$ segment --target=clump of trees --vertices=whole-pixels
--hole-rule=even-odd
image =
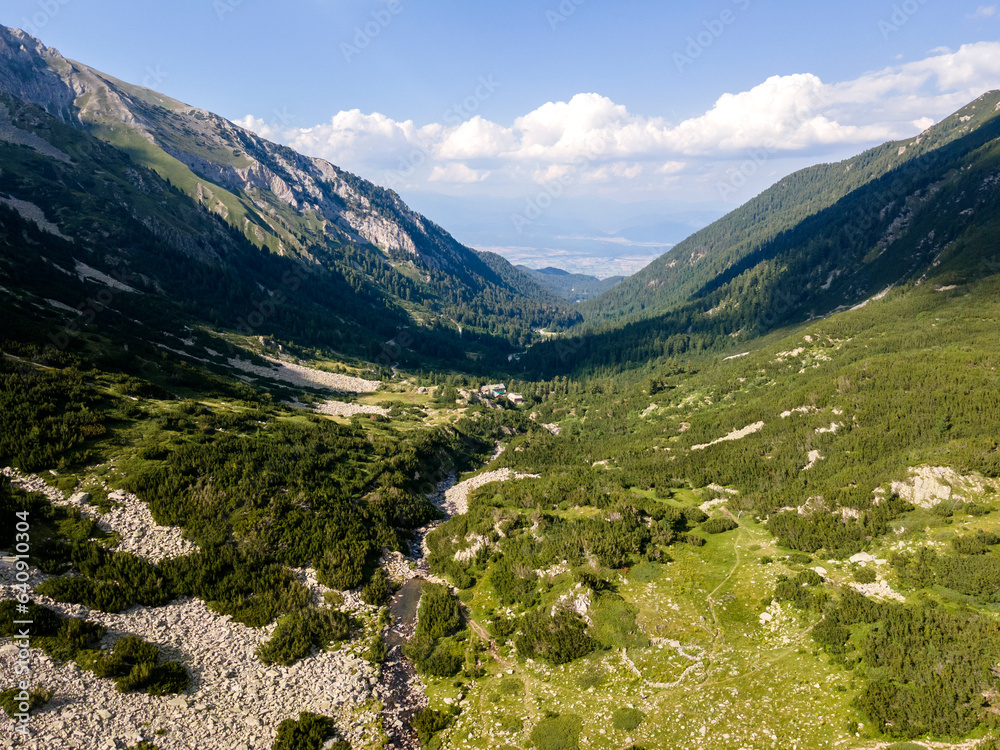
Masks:
[[[435,676],[450,677],[461,671],[464,661],[465,645],[458,636],[464,634],[463,619],[459,602],[445,585],[426,583],[422,586],[415,635],[403,647],[404,654],[413,661],[419,672]]]
[[[520,623],[520,631],[514,640],[519,654],[525,657],[547,662],[555,665],[567,663],[594,651],[595,643],[587,632],[586,623],[580,615],[564,607],[557,607],[553,613],[540,609],[531,610],[523,616]]]
[[[351,633],[351,620],[347,614],[333,609],[318,609],[314,607],[308,607],[283,617],[269,640],[259,646],[256,653],[258,658],[266,664],[278,664],[288,666],[309,655],[313,648],[323,648],[335,642],[347,640]]]
[[[878,731],[893,737],[910,738],[931,734],[944,737],[963,737],[981,723],[990,723],[988,695],[994,695],[1000,685],[1000,677],[995,672],[995,654],[1000,645],[1000,625],[991,617],[969,612],[949,612],[931,603],[921,606],[877,602],[847,589],[825,610],[823,619],[811,630],[813,639],[863,680],[863,687],[854,704],[873,723]]]
[[[279,724],[276,740],[271,750],[322,750],[326,742],[336,736],[336,725],[332,718],[308,712],[301,712],[297,720],[293,719],[286,719]],[[350,744],[342,739],[330,745],[330,750],[350,750]]]
[[[736,529],[740,525],[734,520],[726,516],[718,516],[703,523],[701,527],[706,533],[713,534],[719,534]]]

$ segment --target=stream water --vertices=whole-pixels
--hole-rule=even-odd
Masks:
[[[442,522],[440,521],[416,531],[412,545],[415,556],[410,558],[415,562],[416,576],[409,579],[392,596],[389,605],[391,624],[383,634],[387,650],[387,655],[376,692],[383,705],[383,725],[389,740],[386,750],[419,750],[420,744],[411,723],[416,713],[428,704],[423,687],[411,661],[402,654],[402,647],[414,634],[421,589],[429,572],[424,541],[427,534]],[[450,476],[438,485],[436,491],[430,499],[442,510],[445,492],[457,483],[457,477]]]
[[[389,740],[386,750],[419,750],[419,742],[411,724],[414,715],[428,704],[423,687],[411,661],[402,654],[402,645],[414,635],[421,588],[430,575],[424,539],[442,520],[416,530],[412,544],[415,575],[406,581],[390,600],[389,609],[392,623],[383,635],[388,651],[376,693],[383,705],[383,725]],[[451,475],[439,483],[430,499],[445,515],[445,521],[450,515],[446,502],[446,492],[457,484],[457,476]],[[483,464],[488,465],[502,454],[504,446],[497,440],[494,452]]]

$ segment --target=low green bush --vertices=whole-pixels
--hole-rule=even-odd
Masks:
[[[363,657],[371,663],[376,665],[384,663],[387,657],[388,651],[384,640],[380,634],[376,634],[372,639]]]
[[[693,546],[698,547],[704,546],[707,542],[705,538],[693,532],[690,532],[683,535],[683,541]]]
[[[647,716],[640,710],[629,708],[619,708],[614,711],[612,718],[612,724],[616,730],[629,732],[633,731],[640,726]]]
[[[381,606],[388,598],[391,592],[391,582],[383,569],[379,568],[375,570],[369,581],[360,591],[360,598],[367,604],[374,606]]]
[[[336,736],[335,722],[331,718],[307,712],[301,712],[298,720],[286,719],[279,724],[276,740],[271,750],[321,750],[328,740]],[[345,741],[338,741],[331,746],[330,750],[350,750],[350,745]]]
[[[319,609],[310,607],[285,616],[279,623],[269,640],[258,647],[256,656],[266,664],[276,664],[288,666],[309,655],[313,648],[324,648],[333,642],[349,639],[351,630],[351,620],[347,614],[334,609]]]
[[[539,660],[558,665],[570,662],[587,654],[594,650],[596,644],[587,632],[585,622],[576,612],[559,607],[553,615],[542,609],[530,611],[522,618],[520,632],[515,641],[519,654],[525,657]]]
[[[582,728],[582,721],[579,716],[572,714],[552,715],[543,718],[533,729],[529,737],[537,750],[577,750]]]
[[[417,635],[425,636],[434,639],[440,638],[452,635],[460,630],[462,626],[462,615],[459,603],[446,586],[439,584],[426,583],[422,586],[418,614],[418,618],[416,630]]]
[[[877,575],[875,571],[869,568],[859,568],[854,571],[852,576],[854,581],[861,584],[869,584],[874,583],[877,579]]]
[[[403,646],[403,653],[414,662],[417,671],[423,674],[440,677],[451,677],[456,675],[461,671],[464,661],[464,648],[449,638],[434,640],[425,635],[416,635]]]
[[[446,728],[451,722],[453,715],[435,710],[430,708],[424,708],[415,715],[411,723],[412,728],[417,732],[418,738],[422,746],[427,746],[434,734]]]
[[[738,523],[727,516],[719,516],[704,522],[701,527],[706,533],[713,534],[723,533],[738,528]]]
[[[15,714],[22,713],[22,701],[17,698],[23,692],[18,688],[11,688],[0,693],[0,707],[7,713],[9,717],[14,718]],[[32,712],[37,708],[51,700],[54,694],[53,690],[46,689],[40,685],[28,691],[28,700],[23,702],[28,703],[27,712]]]

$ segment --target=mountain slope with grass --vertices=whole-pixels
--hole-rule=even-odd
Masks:
[[[860,304],[890,289],[934,282],[944,286],[967,282],[995,271],[995,246],[1000,198],[1000,91],[985,95],[915,140],[884,146],[837,165],[823,165],[792,175],[733,213],[682,243],[663,258],[603,295],[579,306],[592,324],[589,333],[536,346],[522,362],[528,372],[550,375],[576,371],[615,371],[707,349],[730,352],[783,325],[816,318]]]
[[[952,210],[934,202],[934,194],[967,168],[987,167],[980,179],[990,179],[988,161],[998,132],[997,120],[1000,92],[989,92],[915,138],[884,144],[840,163],[818,165],[790,175],[730,214],[696,233],[618,287],[580,306],[587,319],[595,324],[653,317],[703,301],[714,303],[694,310],[702,313],[717,310],[719,304],[742,302],[754,288],[773,291],[778,284],[793,294],[793,306],[819,310],[854,303],[926,267],[955,238],[951,235],[975,219],[959,219],[961,212],[972,208],[979,185],[963,185],[952,197],[973,200]],[[947,237],[940,236],[943,227],[926,243],[924,256],[904,243],[894,248],[903,233],[915,229],[916,217],[930,207],[956,214],[956,225]],[[895,277],[876,262],[886,255],[899,270]],[[723,287],[743,294],[717,295]],[[961,196],[966,186],[973,195]]]
[[[521,343],[530,340],[532,328],[573,322],[577,317],[562,300],[533,283],[504,261],[487,264],[476,252],[459,244],[443,229],[407,208],[398,196],[319,159],[310,158],[270,142],[214,114],[187,105],[144,88],[122,82],[80,63],[71,61],[21,31],[0,27],[0,92],[18,101],[5,108],[36,105],[55,122],[38,113],[4,128],[4,144],[18,146],[37,162],[31,168],[41,176],[76,166],[58,146],[44,145],[57,122],[108,143],[133,162],[126,166],[116,155],[109,170],[98,164],[91,174],[108,173],[121,180],[166,185],[236,231],[263,254],[293,259],[309,269],[322,268],[347,280],[369,297],[379,297],[402,312],[415,324],[496,333]],[[129,202],[136,221],[158,227],[165,220],[135,193],[105,196],[115,202]],[[176,243],[206,243],[205,234],[168,226],[163,232]],[[28,200],[45,191],[42,185],[25,185],[20,192],[5,190],[9,199]],[[91,156],[99,160],[104,152],[93,150]],[[69,214],[73,203],[62,207]]]

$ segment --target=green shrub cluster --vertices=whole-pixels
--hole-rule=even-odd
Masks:
[[[704,522],[701,527],[706,533],[713,534],[720,534],[738,528],[739,524],[733,519],[726,516],[719,516]]]
[[[0,357],[0,459],[29,472],[84,463],[94,458],[93,447],[107,432],[107,423],[112,422],[101,412],[109,403],[109,399],[85,383],[90,374],[81,370],[72,355],[55,353],[47,364],[55,366],[51,369],[32,368],[26,378],[17,361]]]
[[[89,621],[76,618],[64,618],[58,613],[42,605],[29,604],[27,614],[17,613],[17,604],[12,599],[0,603],[0,636],[11,637],[17,633],[13,624],[13,620],[26,619],[32,621],[32,646],[40,648],[51,658],[61,661],[73,661],[81,651],[95,648],[106,631],[103,627]]]
[[[78,509],[55,506],[39,494],[30,494],[12,486],[8,477],[0,475],[0,518],[16,519],[15,512],[27,513],[31,523],[31,561],[45,573],[56,575],[65,572],[70,563],[73,545],[104,538],[105,534],[94,520],[82,515]],[[15,549],[16,523],[0,524],[0,549],[10,551]]]
[[[98,677],[115,680],[119,692],[142,691],[154,696],[182,692],[189,684],[189,675],[183,665],[173,661],[161,662],[159,648],[135,636],[126,636],[118,640],[110,651],[99,650],[99,643],[105,632],[104,628],[88,621],[77,618],[64,617],[47,607],[31,604],[26,615],[16,613],[16,602],[6,601],[0,604],[0,636],[11,637],[16,633],[12,624],[15,619],[32,619],[32,646],[40,648],[49,656],[60,661],[75,661],[79,666],[92,672]]]
[[[120,612],[134,605],[161,606],[173,599],[172,587],[156,566],[129,553],[112,551],[99,544],[74,544],[71,554],[72,564],[83,577],[51,578],[38,586],[37,591],[58,601],[77,603],[106,612]]]
[[[16,714],[21,713],[21,702],[15,699],[22,691],[18,688],[12,688],[0,692],[0,706],[12,720]],[[40,686],[36,686],[28,691],[28,713],[50,701],[54,695],[54,691]]]
[[[1000,535],[980,530],[974,535],[964,535],[954,537],[951,541],[952,546],[957,553],[968,555],[983,555],[990,551],[990,548],[1000,544]]]
[[[854,581],[861,584],[868,584],[875,583],[877,576],[875,570],[868,568],[862,568],[860,567],[853,571],[852,577]]]
[[[425,583],[421,588],[416,635],[436,639],[456,634],[463,627],[463,618],[458,600],[452,595],[447,586],[431,583]]]
[[[616,730],[631,732],[638,728],[646,718],[646,715],[640,710],[629,708],[620,708],[615,710],[612,716],[612,724]]]
[[[822,581],[822,577],[813,570],[807,569],[800,572],[792,579],[783,574],[778,576],[773,599],[780,601],[788,601],[800,609],[810,609],[816,611],[821,611],[829,598],[829,593],[822,589],[815,589]]]
[[[441,677],[450,677],[456,675],[461,671],[464,661],[464,647],[448,638],[436,640],[430,638],[425,635],[416,635],[403,646],[403,653],[412,660],[420,673]]]
[[[1000,680],[995,673],[995,653],[1000,647],[1000,625],[992,617],[966,612],[950,612],[931,605],[921,607],[872,601],[853,591],[845,591],[837,602],[826,610],[824,619],[812,630],[813,639],[860,676],[864,683],[855,706],[883,733],[893,737],[910,738],[931,734],[942,737],[963,737],[989,718],[988,703],[984,696],[997,692]]]
[[[462,669],[465,659],[465,645],[462,640],[463,632],[463,619],[459,602],[445,585],[426,583],[421,588],[421,597],[418,609],[415,635],[403,648],[404,654],[414,662],[419,672],[442,677],[454,676]]]
[[[532,730],[530,737],[531,741],[538,750],[576,750],[579,745],[579,741],[582,730],[582,721],[580,717],[574,714],[550,714],[541,720]]]
[[[270,639],[259,646],[256,653],[258,658],[266,664],[277,664],[287,666],[309,655],[313,648],[324,648],[334,642],[349,639],[351,631],[351,620],[347,614],[333,609],[319,609],[310,607],[289,614],[280,620]]]
[[[587,632],[586,623],[577,613],[559,606],[553,613],[540,609],[530,611],[521,618],[520,631],[515,640],[518,652],[521,656],[547,662],[555,665],[567,663],[583,656],[594,650],[596,644]]]
[[[286,719],[279,724],[276,740],[271,750],[322,750],[326,742],[337,735],[334,720],[328,717],[306,712],[301,712],[297,720],[291,719]],[[350,743],[340,740],[331,745],[330,750],[350,750]]]
[[[840,516],[822,512],[801,515],[796,512],[784,512],[771,516],[767,524],[768,530],[777,537],[782,546],[811,553],[824,549],[834,556],[843,557],[858,552],[873,539],[886,533],[892,520],[913,509],[910,504],[897,498],[892,498],[877,505],[873,505],[861,512],[860,519],[845,519]]]
[[[438,711],[429,707],[420,710],[412,719],[411,725],[417,734],[422,747],[427,747],[434,734],[448,727],[454,718],[454,714]]]
[[[386,602],[392,592],[391,583],[385,571],[381,568],[377,568],[367,583],[360,591],[360,598],[367,604],[374,606],[380,606]]]
[[[964,538],[956,536],[958,554],[942,555],[928,547],[922,547],[914,553],[896,553],[891,559],[901,583],[912,588],[922,588],[938,584],[970,597],[983,604],[995,604],[1000,602],[1000,554],[988,551],[992,545],[986,545],[983,540],[991,537],[977,535]]]
[[[533,571],[527,570],[522,572],[516,571],[505,556],[497,561],[490,567],[487,579],[497,597],[500,606],[518,606],[524,608],[530,607],[535,600],[537,592],[537,576]]]

